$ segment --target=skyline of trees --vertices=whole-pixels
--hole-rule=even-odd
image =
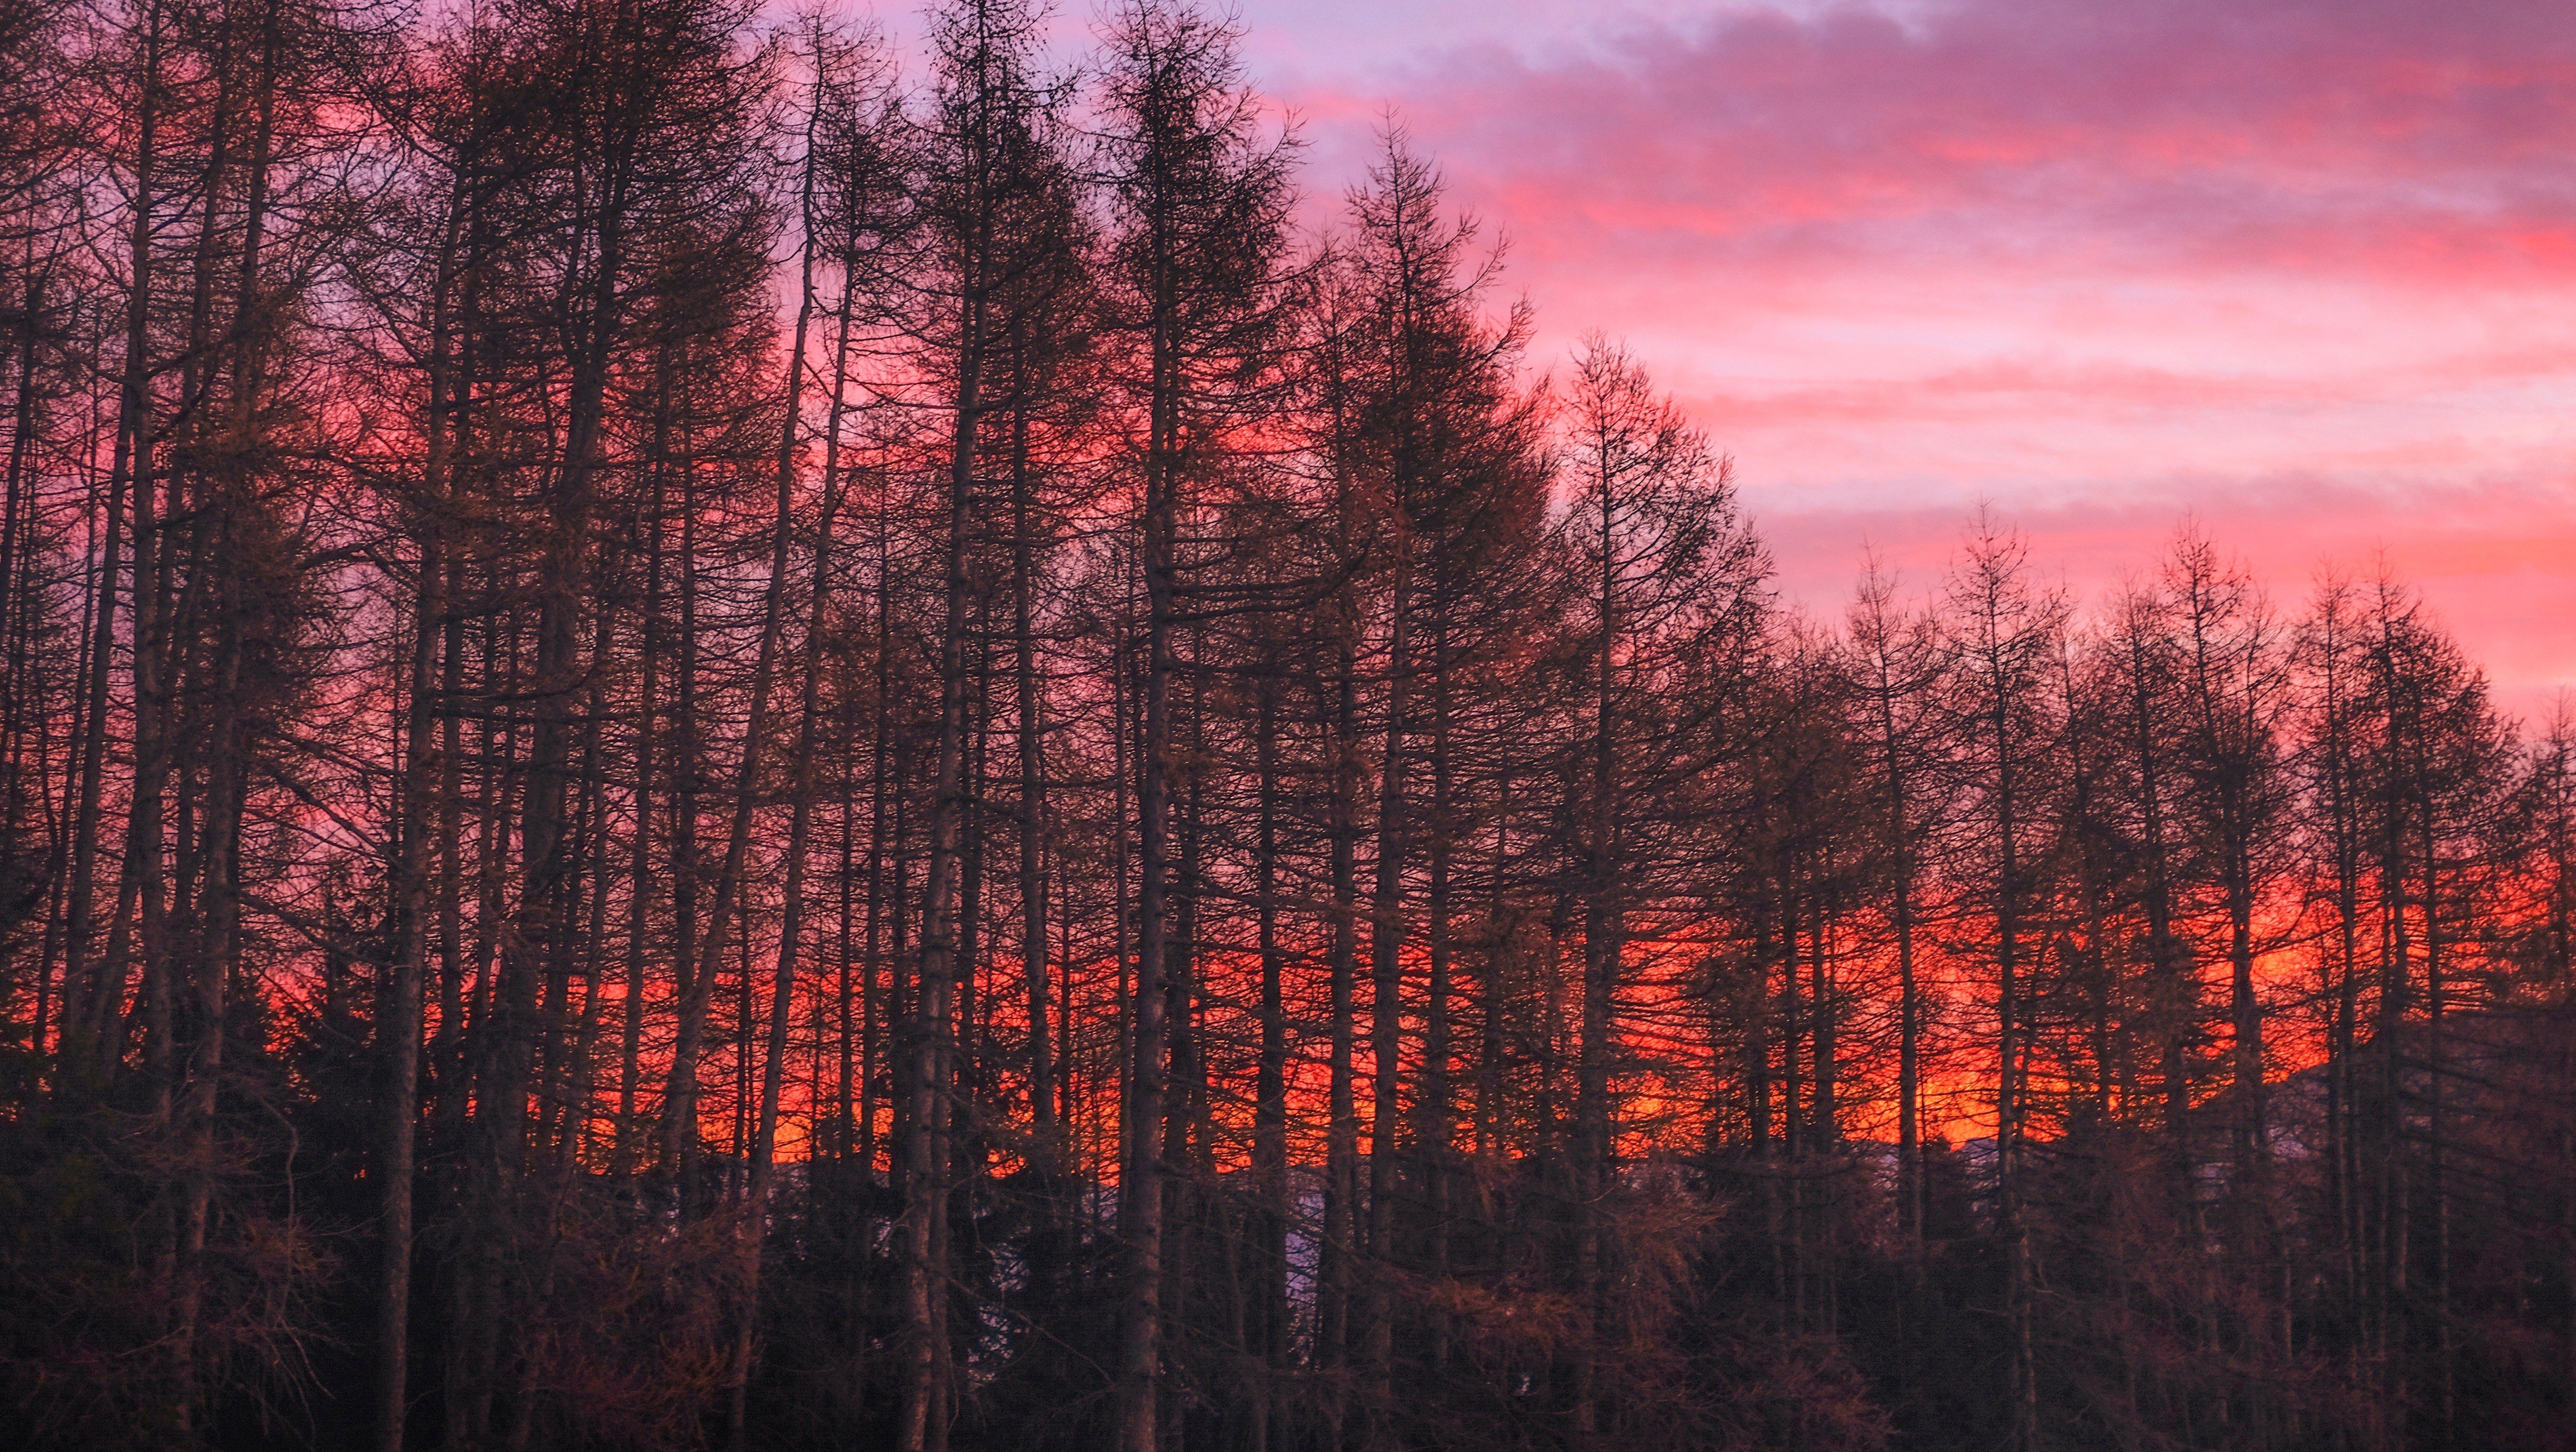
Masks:
[[[1397,126],[1318,232],[1300,145],[1242,74],[1235,25],[1177,0],[1121,0],[1077,72],[1052,71],[1048,16],[1020,0],[941,0],[913,68],[856,16],[765,17],[743,0],[518,0],[414,13],[320,0],[0,0],[0,366],[7,397],[0,624],[0,1381],[31,1446],[1193,1448],[2546,1447],[2576,1436],[2576,712],[2520,724],[2404,580],[2334,570],[2279,598],[2196,524],[2105,598],[2079,601],[1985,510],[1936,579],[1867,559],[1836,618],[1784,606],[1725,454],[1612,338],[1540,359],[1493,242]]]

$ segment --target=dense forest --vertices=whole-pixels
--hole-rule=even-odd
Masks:
[[[1310,177],[1293,120],[1248,87],[1234,24],[1185,0],[1126,0],[1070,21],[1018,0],[939,0],[900,47],[856,16],[761,13],[747,0],[0,0],[0,1383],[18,1447],[1079,1449],[1794,1448],[2458,1449],[2576,1445],[2576,718],[2514,722],[2417,592],[2368,560],[2272,591],[2194,524],[2103,599],[2075,600],[2004,520],[1969,518],[1947,571],[1915,579],[1861,558],[1848,607],[1814,617],[1781,601],[1724,455],[1610,338],[1542,358],[1498,245],[1393,122],[1364,177]]]

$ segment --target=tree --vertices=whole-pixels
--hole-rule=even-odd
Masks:
[[[1180,628],[1205,604],[1190,596],[1202,551],[1182,541],[1183,521],[1204,517],[1193,486],[1221,468],[1240,409],[1272,364],[1288,217],[1287,142],[1264,143],[1255,99],[1241,89],[1236,30],[1185,8],[1142,0],[1116,13],[1108,41],[1115,59],[1105,79],[1105,167],[1119,222],[1109,250],[1117,316],[1132,350],[1123,386],[1137,417],[1128,446],[1137,467],[1141,561],[1146,600],[1138,795],[1139,875],[1133,1054],[1120,1180],[1120,1232],[1129,1256],[1118,1365],[1118,1438],[1136,1452],[1158,1447],[1160,1341],[1164,1310],[1167,1137],[1175,1029],[1188,1023],[1188,987],[1173,978],[1171,892],[1172,690]]]
[[[1953,678],[1957,781],[1962,795],[1951,848],[1955,873],[1978,927],[1972,951],[1992,966],[1996,1012],[1994,1182],[1996,1228],[2006,1245],[2006,1305],[2012,1328],[2011,1378],[2007,1389],[2014,1445],[2029,1449],[2038,1440],[2038,1372],[2032,1340],[2030,1240],[2020,1201],[2022,1144],[2029,1114],[2028,1084],[2043,893],[2035,842],[2053,783],[2057,727],[2046,683],[2070,609],[2064,594],[2030,580],[2026,543],[1981,512],[1946,583],[1944,627],[1958,665]]]
[[[1924,997],[1917,961],[1917,939],[1927,850],[1939,828],[1937,706],[1948,661],[1932,614],[1905,612],[1895,599],[1899,579],[1873,556],[1861,580],[1846,626],[1867,751],[1865,768],[1878,806],[1879,831],[1875,853],[1897,954],[1899,1055],[1898,1074],[1899,1216],[1908,1235],[1919,1243],[1924,1227],[1924,1185],[1921,1146]]]

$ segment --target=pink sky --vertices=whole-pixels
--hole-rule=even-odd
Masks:
[[[1512,240],[1508,281],[1538,303],[1545,363],[1590,327],[1625,337],[1733,455],[1790,597],[1837,618],[1866,540],[1928,585],[1980,498],[2032,535],[2037,559],[2089,594],[2146,567],[2186,513],[2247,558],[2291,609],[2327,559],[2364,571],[2382,549],[2486,664],[2508,709],[2538,716],[2576,668],[2576,108],[2576,19],[2544,0],[2058,0],[1916,5],[1578,5],[1565,0],[1247,0],[1248,55],[1261,87],[1304,113],[1318,189],[1359,174],[1388,103],[1445,170],[1455,196]]]

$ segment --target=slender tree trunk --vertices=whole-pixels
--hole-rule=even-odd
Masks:
[[[944,1166],[936,1163],[945,1046],[959,947],[959,896],[969,722],[969,563],[979,425],[982,318],[980,293],[971,285],[962,304],[962,334],[970,343],[958,360],[951,446],[943,616],[940,634],[941,711],[922,913],[916,1019],[907,1078],[909,1132],[905,1147],[904,1267],[902,1292],[906,1366],[897,1442],[903,1452],[922,1452],[945,1429],[932,1426],[938,1391],[936,1342],[946,1334],[944,1319],[934,1315],[934,1300],[944,1302],[944,1279],[934,1267],[938,1225],[946,1204]]]
[[[1172,634],[1176,608],[1174,538],[1177,525],[1178,379],[1167,322],[1168,298],[1160,298],[1152,346],[1153,398],[1146,462],[1142,533],[1147,625],[1138,790],[1139,864],[1137,952],[1127,1144],[1120,1189],[1120,1229],[1129,1259],[1117,1370],[1118,1444],[1126,1452],[1157,1452],[1163,1291],[1164,1174],[1160,1146],[1169,1080],[1168,891],[1169,887]]]
[[[1040,1135],[1041,1153],[1051,1137],[1048,1108],[1054,1097],[1054,1069],[1048,1037],[1048,906],[1043,863],[1044,835],[1047,829],[1044,730],[1035,643],[1035,528],[1026,400],[1013,418],[1013,632],[1019,784],[1019,891],[1022,914],[1022,966],[1027,1005],[1027,1068],[1033,1129]]]
[[[133,216],[129,232],[124,333],[107,504],[101,537],[102,560],[90,647],[90,676],[73,825],[72,879],[67,915],[64,1024],[67,1040],[77,1027],[80,1042],[67,1044],[65,1082],[114,1074],[118,1047],[107,1042],[106,1027],[122,1009],[122,982],[92,979],[87,950],[93,927],[101,796],[104,783],[120,533],[129,484],[149,469],[150,318],[156,256],[153,247],[163,95],[164,11],[158,0],[149,0],[142,21],[143,68],[137,87]],[[139,550],[148,527],[137,505],[134,608],[139,611],[151,573]],[[146,635],[138,615],[133,638],[139,648]],[[117,923],[124,922],[121,888]]]
[[[437,654],[445,623],[445,516],[448,508],[450,320],[447,308],[461,209],[452,209],[432,293],[419,558],[415,570],[415,616],[405,691],[404,759],[399,787],[400,814],[395,829],[395,932],[388,989],[378,1011],[378,1039],[384,1062],[382,1229],[378,1311],[376,1441],[379,1452],[401,1452],[407,1409],[408,1335],[422,1003],[429,907],[430,807],[435,775],[442,770],[433,741]]]
[[[1325,731],[1332,772],[1328,813],[1331,889],[1327,1178],[1316,1362],[1331,1376],[1348,1364],[1350,1314],[1359,1244],[1358,1225],[1355,992],[1358,912],[1356,877],[1357,801],[1360,788],[1354,623],[1346,614],[1338,621],[1335,670]],[[1327,1383],[1328,1415],[1334,1438],[1339,1439],[1347,1412],[1343,1385],[1337,1375]]]
[[[1402,952],[1406,931],[1401,881],[1407,854],[1406,766],[1412,639],[1411,541],[1399,519],[1390,603],[1385,738],[1380,760],[1376,857],[1370,915],[1372,1001],[1370,1030],[1371,1076],[1368,1254],[1379,1269],[1369,1277],[1366,1314],[1372,1446],[1383,1439],[1379,1426],[1391,1413],[1396,1304],[1391,1283],[1393,1269],[1401,1260],[1395,1240],[1401,1124]]]
[[[1279,811],[1278,680],[1265,673],[1257,684],[1257,718],[1254,726],[1259,813],[1254,858],[1258,953],[1260,958],[1259,1019],[1261,1038],[1256,1082],[1253,1160],[1260,1199],[1254,1250],[1259,1279],[1254,1350],[1263,1367],[1255,1434],[1257,1446],[1265,1449],[1286,1430],[1276,1425],[1280,1412],[1276,1382],[1286,1352],[1289,1327],[1288,1232],[1292,1207],[1288,1172],[1286,1072],[1288,1041],[1283,984],[1283,952],[1278,929],[1277,831]]]

